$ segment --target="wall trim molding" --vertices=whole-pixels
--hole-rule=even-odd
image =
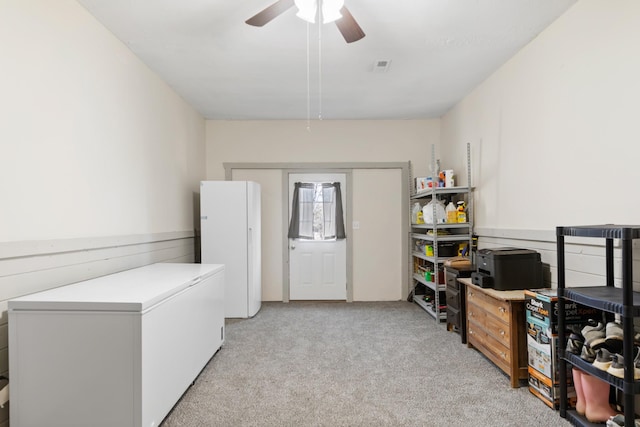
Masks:
[[[250,163],[244,163],[224,162],[223,166],[225,170],[225,180],[232,180],[232,173],[233,169],[271,169],[294,170],[298,169],[310,172],[316,170],[321,171],[325,171],[333,169],[341,169],[345,170],[354,169],[401,169],[408,168],[410,162],[407,161],[403,162],[312,162],[307,163],[303,162],[270,162],[260,163],[256,162]]]
[[[555,228],[551,230],[517,229],[496,228],[486,227],[475,227],[473,232],[481,238],[483,237],[492,238],[496,238],[516,240],[544,242],[556,244],[556,233]],[[566,237],[564,242],[588,246],[605,246],[605,239],[595,239],[575,237]],[[614,239],[614,247],[620,247],[620,242]]]
[[[192,238],[196,235],[192,229],[188,231],[180,231],[114,236],[102,236],[66,239],[38,240],[30,241],[0,242],[0,259],[8,259],[44,255],[60,254],[63,253],[121,247],[141,244]]]
[[[525,240],[549,242],[555,243],[556,241],[555,229],[551,230],[514,229],[513,229],[482,227],[475,227],[474,232],[480,237],[484,237],[505,238],[519,240]]]

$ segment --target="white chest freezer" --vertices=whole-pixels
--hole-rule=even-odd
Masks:
[[[224,341],[224,266],[204,264],[168,264],[160,263],[130,270],[14,299],[8,302],[9,324],[9,363],[11,419],[11,427],[30,426],[72,427],[81,426],[157,427]]]

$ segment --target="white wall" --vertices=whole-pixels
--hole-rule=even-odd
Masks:
[[[640,57],[637,53],[640,36],[640,2],[633,0],[580,0],[544,32],[442,118],[443,149],[449,155],[459,150],[463,143],[470,142],[475,145],[474,180],[479,188],[475,223],[481,227],[552,229],[557,225],[583,223],[637,223],[640,200],[630,191],[640,179],[638,163],[640,132],[637,115],[640,96]]]
[[[640,96],[640,57],[637,53],[640,36],[640,3],[636,0],[580,0],[562,16],[442,118],[442,146],[445,158],[460,163],[463,143],[473,143],[473,182],[477,187],[475,202],[475,223],[480,235],[480,244],[521,246],[541,249],[543,260],[551,266],[550,281],[555,282],[555,246],[555,226],[607,223],[637,224],[640,202],[633,187],[640,181],[638,107]],[[587,249],[581,244],[574,247],[567,263],[576,275],[592,275],[591,282],[601,282],[602,264],[603,249]]]
[[[194,261],[194,194],[205,174],[204,153],[205,120],[143,64],[118,40],[73,0],[0,0],[0,200],[0,314],[0,374],[7,372],[6,300],[19,295],[158,261]],[[0,412],[0,426],[7,425],[7,408]]]
[[[402,216],[402,180],[398,169],[381,170],[377,169],[355,170],[353,176],[353,217],[359,220],[360,229],[351,230],[351,235],[354,240],[353,259],[354,301],[400,300],[404,296],[402,290],[407,287],[405,283],[399,283],[400,268],[407,268],[402,263],[402,245],[404,241],[401,234],[402,222],[408,220]]]
[[[261,228],[262,232],[261,239],[262,301],[283,301],[283,289],[282,272],[283,268],[282,233],[284,233],[282,223],[282,174],[280,170],[271,170],[255,169],[249,170],[233,170],[233,180],[240,181],[252,181],[260,183],[261,189]]]
[[[207,121],[207,179],[224,179],[223,162],[375,162],[389,162],[413,160],[414,176],[424,176],[427,172],[427,167],[431,154],[431,144],[438,144],[440,137],[440,124],[438,119],[433,120],[345,121],[326,120],[322,121],[312,121],[308,132],[307,121]]]
[[[439,120],[415,121],[313,121],[309,132],[305,121],[207,121],[207,179],[225,179],[223,163],[235,163],[402,162],[413,161],[414,173],[422,176],[427,173],[432,144],[437,144],[439,139]],[[402,218],[402,190],[407,183],[402,183],[399,170],[353,170],[353,220],[360,221],[360,230],[351,230],[350,224],[346,224],[353,246],[353,296],[355,301],[372,300],[397,300],[402,298],[407,286],[401,275],[409,268],[401,261],[403,220],[408,223],[409,217]],[[261,183],[263,192],[263,265],[263,300],[283,300],[282,252],[283,224],[282,200],[281,175],[265,170],[251,172],[245,171],[234,172],[233,179],[251,179]]]
[[[4,207],[0,211],[0,242],[193,230],[192,193],[198,190],[197,182],[204,176],[203,153],[204,120],[141,62],[118,40],[73,0],[2,0],[0,12],[0,115],[3,119],[0,129],[0,190]]]

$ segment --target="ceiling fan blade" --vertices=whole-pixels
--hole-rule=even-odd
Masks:
[[[366,36],[365,34],[346,7],[343,6],[340,12],[343,17],[335,21],[336,25],[343,36],[347,43],[351,43],[359,40]]]
[[[245,22],[250,25],[259,27],[263,26],[290,8],[294,6],[294,0],[280,0],[275,3],[269,6],[263,10],[247,20]]]

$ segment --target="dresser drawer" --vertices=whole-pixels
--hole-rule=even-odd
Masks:
[[[509,322],[511,311],[510,304],[506,301],[495,299],[475,289],[467,288],[467,303],[472,302],[486,310],[489,314],[493,315],[507,323]]]
[[[460,308],[460,295],[459,291],[450,289],[451,288],[447,288],[446,291],[446,299],[448,307],[452,307],[459,310]]]
[[[509,324],[500,320],[492,315],[487,315],[485,318],[485,323],[484,323],[487,334],[491,336],[507,348],[511,347],[510,346],[510,342],[511,337]]]
[[[511,366],[512,352],[498,341],[486,333],[486,331],[476,323],[470,322],[468,324],[468,342],[473,346],[479,349],[492,361],[501,369],[505,372],[509,372]]]
[[[487,335],[482,325],[468,318],[468,323],[467,330],[469,342],[475,345],[479,344],[484,345]]]
[[[457,289],[455,290],[459,289],[459,284],[457,280],[457,275],[445,269],[445,283],[448,288]]]
[[[494,356],[502,362],[503,366],[511,366],[511,355],[512,353],[509,348],[505,346],[502,342],[496,339],[492,335],[487,334],[485,338],[484,344]]]
[[[496,317],[506,323],[508,323],[510,318],[511,312],[511,306],[505,301],[491,299],[489,305],[488,303],[485,307],[488,313]]]
[[[491,304],[494,300],[483,293],[475,289],[468,287],[466,291],[466,298],[467,304],[473,303],[481,307]]]
[[[484,309],[473,302],[467,301],[467,321],[476,323],[480,328],[484,329],[486,321],[486,313]],[[471,328],[471,325],[468,327]]]

